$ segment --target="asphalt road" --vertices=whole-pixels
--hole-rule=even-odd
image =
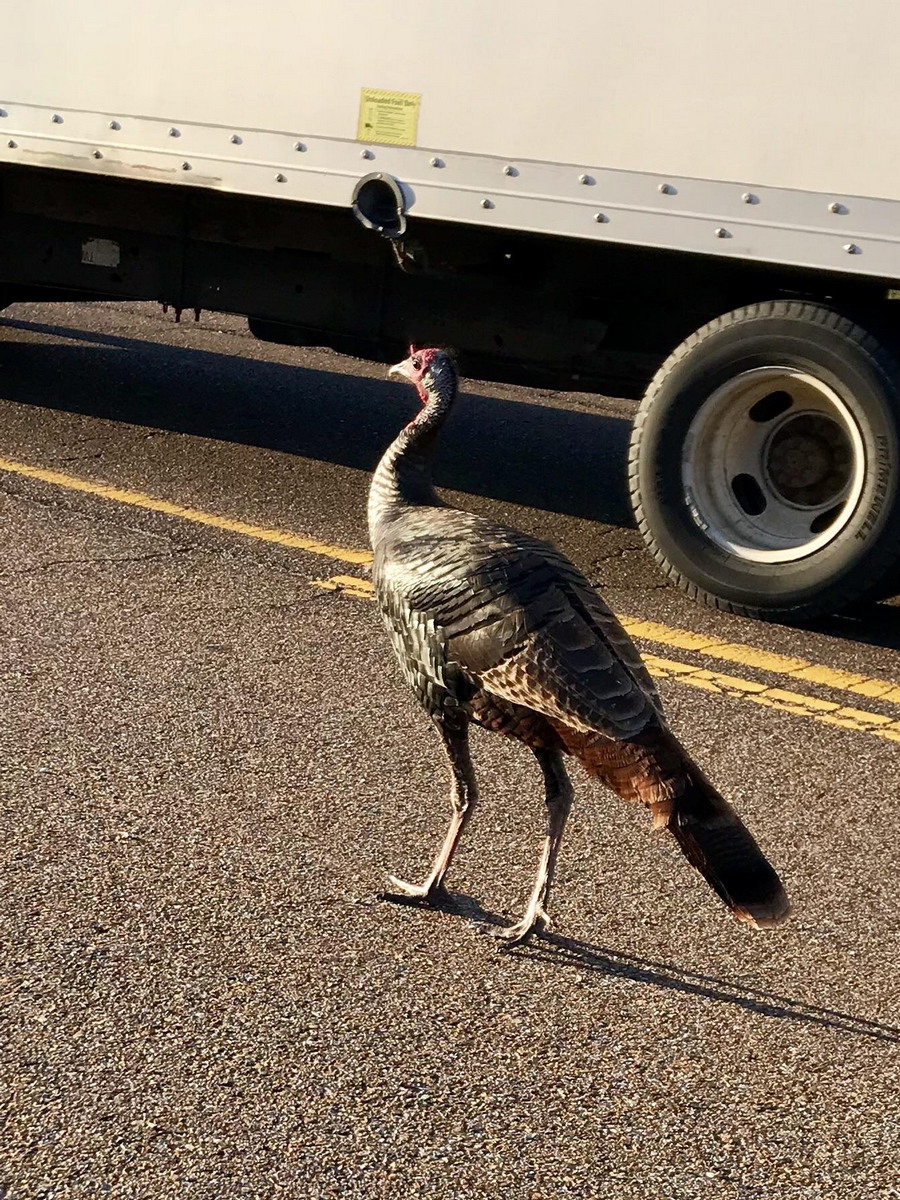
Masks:
[[[623,484],[630,404],[614,400],[468,383],[442,447],[437,481],[459,502],[557,540],[641,635],[674,727],[754,830],[783,875],[796,907],[791,923],[768,935],[741,929],[646,818],[580,777],[555,893],[553,931],[527,948],[500,955],[483,928],[522,909],[542,833],[540,779],[529,754],[485,735],[474,746],[484,796],[452,878],[458,910],[429,913],[377,900],[386,873],[423,874],[447,820],[442,752],[394,669],[360,562],[368,473],[415,401],[377,367],[328,353],[263,346],[225,316],[179,325],[152,305],[15,306],[0,319],[0,781],[3,1136],[0,1140],[0,1195],[6,1200],[59,1197],[540,1198],[814,1200],[900,1197],[897,819],[900,611],[892,604],[806,632],[758,625],[696,608],[660,580],[631,529]]]

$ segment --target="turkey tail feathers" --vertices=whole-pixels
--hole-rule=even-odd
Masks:
[[[705,779],[693,781],[674,803],[666,824],[686,857],[731,910],[736,919],[755,928],[773,927],[781,923],[789,914],[789,903],[780,879],[737,814]]]
[[[616,742],[601,738],[586,739],[557,726],[568,750],[577,755],[589,773],[599,778],[624,800],[637,801],[650,810],[655,828],[667,828],[685,856],[740,921],[758,929],[779,924],[789,914],[789,904],[780,879],[738,816],[667,730],[656,728],[628,741]]]

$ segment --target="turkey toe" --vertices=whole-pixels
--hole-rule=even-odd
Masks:
[[[508,950],[525,945],[530,941],[532,937],[543,932],[549,922],[545,914],[540,914],[533,918],[525,918],[511,926],[491,930],[494,937],[499,941],[501,950]]]
[[[396,903],[417,904],[424,906],[436,906],[449,898],[449,893],[442,882],[438,882],[419,884],[413,884],[393,876],[388,876],[388,882],[391,887],[380,895],[382,899]]]

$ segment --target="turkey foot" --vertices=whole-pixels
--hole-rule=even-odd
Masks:
[[[533,912],[529,909],[521,919],[513,925],[491,930],[492,935],[501,943],[498,948],[502,951],[525,945],[529,942],[534,935],[542,933],[550,924],[549,916],[541,906]]]
[[[387,877],[392,890],[382,893],[382,898],[395,902],[435,907],[449,899],[450,895],[443,882],[459,840],[469,820],[477,795],[477,788],[469,754],[467,727],[440,726],[440,730],[451,769],[451,796],[452,815],[444,841],[428,876],[422,884],[416,885],[393,876]]]
[[[494,931],[502,943],[501,949],[509,949],[526,944],[534,934],[542,932],[550,923],[547,907],[560,844],[572,799],[572,788],[561,756],[558,752],[547,749],[532,747],[544,775],[546,793],[545,798],[548,814],[548,827],[531,897],[520,921],[509,927]]]
[[[422,884],[413,884],[394,876],[388,876],[388,882],[391,888],[380,894],[382,899],[397,903],[414,904],[425,906],[436,906],[449,899],[450,894],[441,879],[433,879],[427,880]]]

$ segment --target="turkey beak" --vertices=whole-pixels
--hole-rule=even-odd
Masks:
[[[411,365],[409,360],[407,359],[390,367],[388,371],[388,377],[397,377],[411,381]]]

